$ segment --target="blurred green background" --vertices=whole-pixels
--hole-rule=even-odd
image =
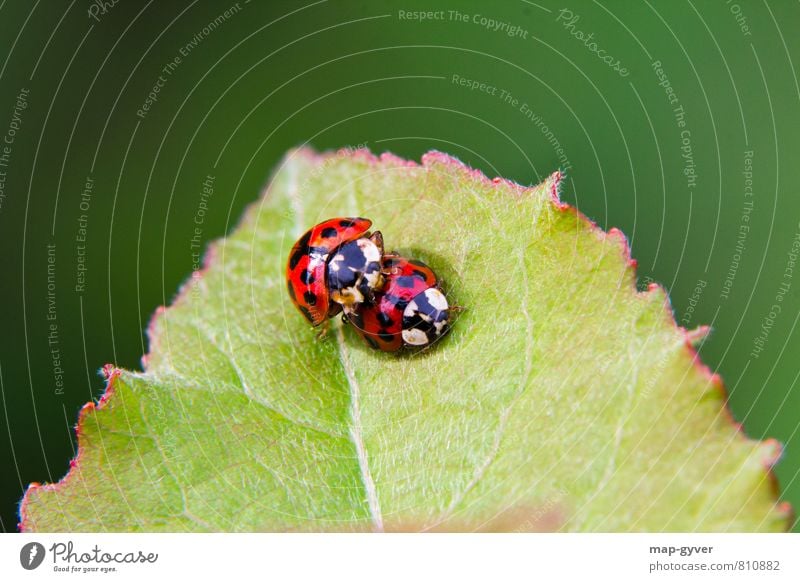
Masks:
[[[657,280],[669,290],[677,320],[689,327],[710,323],[714,332],[700,349],[703,360],[726,380],[733,414],[752,438],[777,438],[786,448],[776,470],[782,497],[800,507],[800,388],[800,336],[798,331],[800,272],[792,254],[800,248],[800,92],[795,64],[800,63],[800,4],[795,2],[689,1],[441,2],[133,2],[30,2],[0,1],[0,324],[0,375],[5,429],[0,436],[2,470],[1,529],[16,531],[18,501],[29,481],[55,481],[64,475],[75,452],[74,426],[80,406],[103,392],[98,369],[107,362],[138,370],[147,345],[143,332],[152,311],[169,300],[192,269],[191,237],[204,179],[214,176],[214,191],[202,230],[203,243],[231,231],[246,204],[256,199],[276,163],[288,148],[308,143],[321,150],[361,144],[417,160],[428,149],[441,149],[488,173],[532,185],[560,166],[567,174],[563,197],[605,228],[618,227],[629,236],[643,286]]]

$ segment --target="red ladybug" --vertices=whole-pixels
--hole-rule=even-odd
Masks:
[[[402,346],[419,347],[429,345],[446,333],[449,327],[451,308],[438,285],[436,274],[423,262],[394,255],[386,255],[384,261],[386,281],[383,291],[377,294],[373,303],[365,303],[346,315],[346,320],[350,322],[366,342],[373,348],[388,352],[398,351]]]
[[[314,226],[301,236],[290,251],[286,272],[288,292],[293,302],[312,325],[317,326],[343,309],[349,313],[360,303],[372,300],[375,292],[382,289],[384,282],[381,266],[383,251],[383,240],[380,231],[370,234],[368,230],[372,223],[369,219],[356,217],[331,218]]]

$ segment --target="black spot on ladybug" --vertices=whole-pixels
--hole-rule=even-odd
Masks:
[[[398,258],[390,257],[392,258],[385,258],[385,262],[386,266],[391,267],[393,267],[400,263],[400,259]]]
[[[320,236],[324,238],[332,238],[336,236],[337,235],[337,231],[336,229],[331,227],[326,227],[328,228],[324,228],[320,233]]]
[[[379,312],[377,315],[377,319],[381,326],[384,327],[388,327],[392,324],[392,320],[387,314],[383,312]]]
[[[417,276],[423,280],[427,280],[427,275],[426,273],[422,271],[417,269],[413,269],[412,274],[413,276]]]
[[[291,254],[289,262],[289,269],[294,270],[302,258],[306,254],[307,247],[299,247],[295,252]]]
[[[339,224],[341,227],[348,228],[355,226],[355,221],[347,219],[339,220]]]
[[[290,297],[292,301],[296,303],[296,296],[295,292],[294,287],[291,281],[287,281],[287,286]]]
[[[388,331],[389,330],[383,330],[383,329],[378,333],[378,337],[385,342],[389,343],[392,342],[394,338],[394,334]]]
[[[310,230],[306,232],[305,232],[297,242],[296,245],[299,248],[307,247],[310,240],[311,234],[311,230]]]
[[[394,284],[399,287],[406,288],[413,288],[415,285],[415,278],[411,276],[402,276],[394,278]]]
[[[307,285],[314,284],[315,278],[312,272],[308,270],[305,270],[300,273],[299,278],[301,282]]]
[[[314,293],[310,291],[306,291],[303,296],[304,300],[307,304],[312,306],[316,305],[317,301],[317,297]]]
[[[312,231],[307,231],[297,242],[294,247],[295,251],[291,254],[290,258],[289,267],[293,270],[302,258],[308,251],[308,245]]]
[[[369,346],[373,348],[374,349],[380,349],[379,345],[377,343],[375,340],[368,336],[364,336],[365,339]]]

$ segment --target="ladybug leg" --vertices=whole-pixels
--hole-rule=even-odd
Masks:
[[[453,312],[458,313],[462,312],[468,309],[466,306],[456,305],[449,305],[449,310]]]
[[[325,320],[320,326],[316,334],[317,339],[320,340],[324,339],[327,335],[329,330],[329,320]]]

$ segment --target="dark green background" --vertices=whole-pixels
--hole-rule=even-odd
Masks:
[[[248,2],[191,50],[168,79],[144,120],[136,115],[165,65],[234,2],[119,2],[96,21],[88,16],[89,2],[0,1],[0,140],[6,133],[20,89],[29,89],[28,105],[14,142],[0,215],[0,371],[5,429],[0,436],[2,530],[15,531],[17,502],[29,481],[56,481],[67,471],[75,446],[73,427],[80,405],[100,395],[103,385],[97,371],[106,361],[137,370],[147,343],[142,331],[155,307],[168,302],[192,268],[190,240],[204,178],[215,175],[215,190],[202,234],[204,241],[224,235],[258,193],[285,150],[308,142],[320,150],[358,144],[416,159],[428,149],[441,149],[488,173],[532,185],[559,166],[559,157],[543,132],[519,110],[523,101],[542,118],[566,153],[564,197],[605,228],[617,226],[629,236],[642,281],[653,279],[668,287],[677,319],[683,318],[698,280],[706,282],[689,325],[712,324],[714,331],[700,351],[705,362],[725,378],[733,414],[752,438],[774,437],[786,444],[777,472],[783,497],[799,506],[800,339],[797,332],[800,272],[784,277],[792,241],[800,229],[800,92],[795,67],[800,61],[800,4],[793,2],[658,1],[481,2]],[[48,338],[47,244],[55,244],[58,344],[63,360],[65,391],[57,395]],[[697,178],[695,188],[688,187],[673,108],[651,65],[659,59],[685,112]],[[720,295],[733,262],[744,208],[744,151],[753,151],[753,210],[729,298]],[[87,175],[95,181],[88,216],[86,291],[76,293],[76,241],[81,194]],[[613,71],[556,19],[565,6],[581,19],[573,23],[631,72],[626,78]],[[749,355],[783,280],[792,284],[758,359]],[[520,27],[527,34],[512,37],[471,21],[476,13]],[[444,19],[422,23],[399,18],[399,12],[419,9],[444,10]],[[454,73],[498,88],[495,96],[452,83]],[[468,23],[449,19],[454,8],[468,16]],[[516,107],[500,98],[503,89],[520,101]]]

